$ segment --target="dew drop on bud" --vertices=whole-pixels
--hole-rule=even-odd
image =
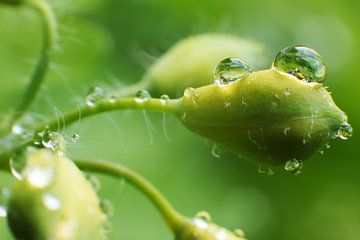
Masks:
[[[211,222],[211,217],[209,213],[205,211],[201,211],[197,213],[195,217],[195,218],[200,219],[208,223]]]
[[[136,93],[135,100],[138,103],[142,103],[147,101],[151,99],[151,97],[150,93],[146,90],[140,90]]]
[[[100,207],[105,215],[109,218],[112,217],[115,211],[114,207],[110,200],[104,199],[103,198],[100,202]]]
[[[11,192],[9,188],[4,187],[0,187],[0,218],[5,218],[7,215],[7,208],[8,204],[11,194]]]
[[[289,172],[295,175],[297,175],[301,173],[303,166],[303,165],[302,161],[294,159],[290,160],[285,163],[284,169]]]
[[[296,77],[301,80],[308,82],[315,82],[320,83],[324,82],[326,75],[326,68],[321,56],[314,50],[304,46],[298,45],[296,46],[288,47],[280,51],[273,61],[273,66],[276,70],[290,74]]]
[[[227,58],[223,60],[216,66],[216,67],[214,71],[214,84],[217,85],[226,85],[235,81],[242,79],[247,76],[252,72],[253,72],[251,68],[243,61],[241,59],[235,58]]]
[[[86,177],[87,179],[90,183],[94,191],[97,192],[99,191],[101,187],[101,183],[99,179],[94,175],[87,175]]]
[[[99,102],[104,99],[105,95],[105,91],[100,87],[96,86],[94,87],[92,87],[89,92],[85,99],[85,102],[87,106],[92,107],[96,105]]]
[[[340,126],[339,130],[338,131],[338,135],[340,139],[345,140],[349,139],[352,136],[353,130],[350,124],[346,122],[343,122]]]
[[[234,232],[235,235],[241,238],[244,238],[245,236],[245,234],[243,230],[241,229],[235,229]]]
[[[166,105],[167,101],[171,99],[170,98],[168,95],[161,95],[160,98],[160,102],[162,105]]]

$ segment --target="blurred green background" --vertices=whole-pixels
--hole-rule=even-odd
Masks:
[[[167,118],[166,126],[170,141],[165,138],[162,123],[162,114],[146,113],[152,124],[146,124],[142,111],[129,111],[103,114],[66,128],[67,137],[78,132],[81,140],[73,144],[68,137],[69,156],[96,159],[107,159],[121,163],[139,172],[156,185],[181,213],[190,216],[201,210],[210,211],[214,222],[232,229],[242,227],[248,239],[260,240],[283,239],[360,239],[360,138],[357,131],[360,127],[360,83],[357,72],[360,68],[360,2],[355,0],[251,1],[229,0],[216,1],[202,0],[183,0],[179,1],[155,0],[52,0],[60,24],[61,37],[50,72],[32,110],[34,117],[41,119],[47,116],[55,116],[55,108],[63,112],[82,102],[90,87],[97,85],[115,88],[138,81],[148,66],[178,40],[189,35],[206,32],[225,32],[262,42],[267,46],[269,53],[268,66],[279,49],[296,44],[307,44],[321,53],[327,63],[328,75],[326,82],[332,92],[336,103],[347,113],[354,130],[354,136],[346,142],[338,140],[331,142],[331,148],[326,150],[324,155],[318,154],[305,163],[304,172],[299,176],[293,176],[280,169],[273,169],[275,176],[269,176],[259,173],[257,164],[238,159],[234,154],[225,151],[218,160],[211,153],[212,143],[191,133],[171,117]],[[16,9],[0,5],[0,113],[8,113],[14,106],[24,89],[26,79],[36,58],[40,40],[39,18],[30,10],[25,8]],[[173,239],[159,215],[146,198],[126,182],[100,176],[102,184],[100,196],[111,200],[116,210],[111,220],[113,227],[111,239],[143,240]],[[0,239],[12,239],[7,229],[5,220],[0,218]],[[12,180],[6,173],[0,173],[0,185],[10,185]],[[149,126],[152,133],[153,141],[149,135]]]

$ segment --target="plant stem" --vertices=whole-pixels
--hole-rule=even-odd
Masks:
[[[161,102],[164,100],[153,98],[149,99],[127,98],[121,98],[114,101],[110,99],[105,99],[100,102],[94,106],[83,106],[76,110],[74,110],[64,114],[60,126],[59,125],[59,119],[53,119],[47,122],[41,124],[35,128],[35,132],[42,131],[46,126],[51,130],[61,129],[65,126],[82,119],[95,115],[102,113],[107,112],[118,110],[131,109],[135,109],[148,110],[158,112],[163,112],[167,113],[176,114],[180,105],[180,99],[170,100],[166,100],[166,103]]]
[[[43,39],[42,46],[40,50],[40,54],[37,61],[36,65],[30,78],[29,84],[26,89],[19,104],[16,108],[11,120],[10,121],[9,126],[12,126],[14,122],[18,120],[25,112],[33,101],[43,81],[49,62],[49,55],[55,43],[57,36],[57,25],[56,21],[55,16],[51,8],[45,0],[25,0],[24,2],[29,5],[35,8],[39,14],[41,18],[41,22],[43,27]]]
[[[123,178],[133,185],[146,195],[149,200],[153,203],[160,212],[165,221],[172,231],[175,233],[186,223],[186,218],[179,214],[158,190],[144,178],[140,175],[133,171],[123,166],[109,162],[101,161],[75,160],[76,165],[82,170],[86,170],[93,171],[116,177]]]
[[[52,131],[60,130],[65,126],[78,121],[81,119],[102,113],[118,110],[131,109],[138,109],[169,113],[176,115],[178,112],[180,105],[180,99],[168,100],[156,99],[155,98],[149,99],[127,98],[122,98],[115,100],[105,99],[93,106],[83,106],[77,109],[64,114],[60,120],[56,118],[40,124],[33,129],[35,134],[42,131],[46,128]],[[26,137],[19,135],[8,134],[9,135],[0,140],[0,170],[4,170],[8,165],[9,156],[15,151],[27,145],[31,144],[35,135]]]

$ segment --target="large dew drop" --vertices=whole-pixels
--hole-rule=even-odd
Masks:
[[[308,82],[316,82],[320,83],[324,82],[326,75],[326,68],[321,56],[314,50],[310,48],[303,46],[300,45],[296,46],[288,47],[280,51],[276,57],[273,63],[273,67],[277,70],[283,72],[293,75],[299,79]]]
[[[146,90],[140,90],[136,93],[135,100],[137,103],[141,103],[149,101],[151,98],[151,97],[150,93]]]
[[[236,58],[227,58],[223,60],[216,66],[216,67],[214,71],[214,84],[217,85],[225,85],[248,76],[252,71],[252,70],[245,62],[240,59]]]
[[[297,159],[294,159],[290,160],[286,162],[284,167],[286,171],[287,171],[295,175],[299,175],[301,173],[303,166],[303,165],[302,161],[296,160]]]

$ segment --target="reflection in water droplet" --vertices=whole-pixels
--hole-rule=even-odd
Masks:
[[[214,84],[219,86],[220,85],[225,85],[244,78],[249,75],[252,71],[252,70],[245,62],[240,59],[234,58],[227,58],[223,60],[216,66],[216,67],[214,71]]]
[[[102,199],[100,202],[100,206],[103,212],[108,218],[112,217],[115,211],[115,209],[113,205],[110,201],[106,199]]]
[[[167,101],[171,99],[170,98],[168,95],[161,95],[160,98],[160,102],[162,105],[166,105]]]
[[[92,107],[96,105],[98,103],[103,100],[105,96],[105,92],[101,87],[95,86],[90,89],[88,94],[85,99],[85,102],[87,106]]]
[[[211,222],[211,217],[209,213],[205,211],[201,211],[197,213],[195,217],[195,218],[200,219],[201,219],[206,222],[208,223]]]
[[[143,103],[150,100],[151,98],[151,97],[150,93],[146,90],[140,90],[136,93],[135,97],[135,101],[138,103]]]
[[[55,132],[45,132],[43,136],[41,141],[43,146],[46,148],[50,149],[55,152],[59,154],[59,155],[63,155],[63,153],[65,150],[65,143],[62,134]]]
[[[209,226],[208,222],[207,222],[202,219],[198,218],[194,218],[193,221],[196,226],[200,228],[204,229],[208,228],[208,224]]]
[[[290,160],[286,162],[284,167],[286,171],[287,171],[295,175],[297,175],[301,173],[303,166],[303,165],[302,161],[294,159],[292,160]]]
[[[72,142],[76,143],[77,142],[80,140],[80,135],[76,133],[74,134],[73,134],[71,138]]]
[[[61,201],[58,198],[51,194],[45,194],[42,199],[44,204],[46,208],[52,211],[55,211],[60,209],[62,204],[61,205]]]
[[[348,139],[352,136],[353,130],[350,124],[346,122],[343,122],[340,126],[340,127],[337,134],[338,134],[339,138],[343,140],[347,140]]]
[[[194,88],[190,87],[186,88],[184,91],[184,95],[183,93],[184,97],[188,97],[192,96],[193,92],[194,92]]]
[[[308,82],[316,82],[320,83],[324,82],[326,75],[326,68],[323,61],[321,56],[314,50],[310,48],[303,46],[300,45],[296,46],[288,47],[280,51],[280,53],[276,56],[274,61],[273,66],[276,70],[290,74],[296,77],[301,80]]]

